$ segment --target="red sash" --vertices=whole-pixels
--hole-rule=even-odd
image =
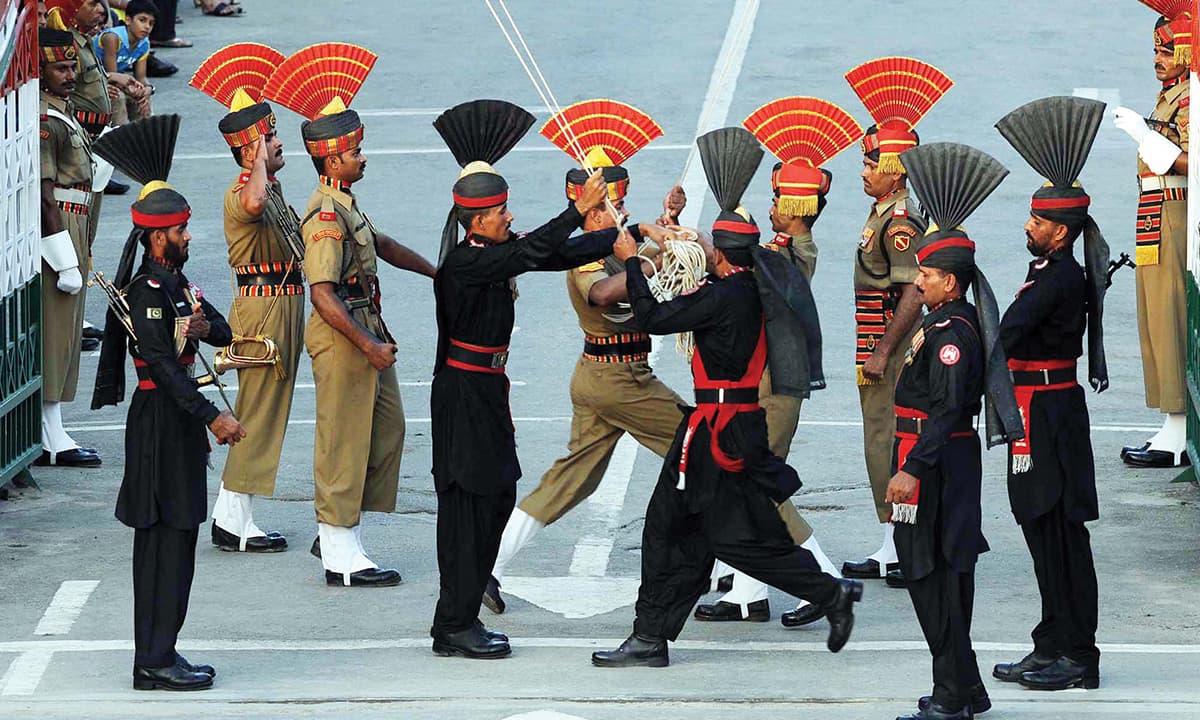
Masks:
[[[1012,463],[1010,468],[1014,474],[1024,473],[1032,469],[1030,418],[1030,409],[1034,393],[1043,391],[1069,389],[1077,385],[1075,380],[1052,382],[1048,372],[1069,369],[1074,371],[1077,362],[1073,359],[1061,360],[1016,360],[1010,359],[1007,366],[1014,374],[1014,385],[1015,397],[1021,413],[1025,438],[1011,442]],[[1019,383],[1020,373],[1042,373],[1046,381],[1035,384]]]

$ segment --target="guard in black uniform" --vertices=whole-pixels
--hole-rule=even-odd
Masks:
[[[801,486],[796,472],[770,451],[765,414],[758,402],[758,387],[769,357],[773,377],[787,385],[800,376],[823,385],[815,304],[806,279],[781,255],[759,247],[759,229],[739,202],[764,153],[752,134],[740,127],[717,130],[697,139],[710,186],[722,210],[713,228],[712,246],[707,248],[710,277],[695,291],[661,303],[652,294],[631,236],[624,235],[613,250],[626,266],[628,296],[638,325],[651,334],[694,332],[695,350],[691,361],[697,407],[686,408],[646,511],[642,545],[642,573],[633,632],[616,650],[592,653],[592,664],[604,667],[669,665],[668,642],[676,639],[697,600],[710,587],[710,574],[716,557],[750,576],[822,608],[830,623],[828,649],[837,653],[848,639],[853,625],[852,604],[862,597],[862,582],[838,579],[821,571],[813,555],[794,543],[776,507]],[[800,332],[808,346],[793,342]],[[807,346],[806,356],[794,351]]]
[[[1008,487],[1012,510],[1029,546],[1042,603],[1041,619],[1032,632],[1034,651],[1018,662],[995,665],[993,677],[1035,689],[1058,690],[1073,687],[1098,688],[1100,654],[1095,642],[1098,614],[1097,580],[1086,522],[1098,519],[1097,491],[1085,392],[1076,379],[1076,363],[1083,351],[1084,331],[1088,332],[1089,382],[1098,393],[1109,386],[1101,326],[1109,247],[1089,213],[1090,198],[1077,181],[1103,117],[1105,103],[1074,97],[1051,97],[1029,103],[1013,111],[996,125],[1003,135],[1048,183],[1033,194],[1029,220],[1024,224],[1028,250],[1033,256],[1024,282],[1002,320],[1000,333],[1025,423],[1025,439],[1010,444]],[[1083,234],[1086,272],[1073,257],[1074,243]]]
[[[145,186],[131,209],[134,228],[125,244],[115,282],[108,288],[110,304],[92,408],[119,403],[124,397],[124,356],[127,342],[139,380],[129,409],[125,442],[126,466],[116,508],[116,518],[135,530],[133,564],[135,649],[133,683],[135,689],[199,690],[211,687],[215,672],[210,666],[190,664],[176,652],[175,644],[186,615],[193,574],[198,528],[207,518],[208,427],[219,444],[236,443],[246,434],[230,410],[220,410],[200,393],[193,371],[200,342],[225,347],[233,337],[228,323],[181,271],[188,258],[190,208],[186,200],[166,182],[180,118],[176,115],[153,117],[122,127],[97,140],[94,150]],[[135,275],[134,267],[139,248],[145,251]]]
[[[545,225],[523,236],[511,232],[507,182],[492,167],[528,130],[535,118],[523,109],[504,101],[482,100],[461,104],[443,113],[434,124],[463,170],[453,188],[454,205],[444,231],[435,288],[439,337],[431,396],[433,471],[438,501],[437,538],[440,590],[431,632],[435,654],[480,658],[504,657],[512,653],[506,636],[485,630],[478,618],[482,595],[496,558],[502,532],[515,503],[516,483],[521,476],[508,397],[509,382],[504,372],[515,315],[516,276],[532,270],[561,271],[601,259],[611,253],[617,230],[612,228],[567,239],[582,224],[585,213],[605,202],[607,188],[602,172],[593,173],[578,200]],[[459,224],[466,232],[466,239],[458,240]]]
[[[933,693],[918,700],[918,712],[899,720],[967,718],[991,708],[970,640],[976,559],[989,548],[981,530],[981,450],[973,419],[980,413],[985,390],[989,400],[987,431],[990,446],[1020,435],[1021,425],[997,336],[998,315],[994,295],[974,260],[974,245],[960,225],[1009,172],[990,156],[964,145],[940,143],[915,148],[905,153],[905,164],[915,189],[933,222],[917,249],[920,270],[915,283],[927,312],[908,349],[895,392],[896,431],[887,501],[893,503],[892,518],[899,561],[919,621],[933,657]],[[963,298],[968,287],[974,287],[976,307]]]

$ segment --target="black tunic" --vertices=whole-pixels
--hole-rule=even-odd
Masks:
[[[206,476],[209,448],[206,428],[219,414],[218,408],[203,395],[179,358],[196,354],[196,341],[187,341],[182,352],[177,354],[175,342],[176,318],[193,313],[183,291],[190,286],[186,276],[147,259],[133,279],[126,292],[137,342],[129,345],[133,359],[147,364],[140,372],[154,382],[156,389],[139,389],[133,394],[128,414],[125,440],[126,464],[115,513],[118,520],[133,528],[148,528],[159,523],[182,530],[193,530],[207,518],[207,491]],[[231,329],[220,312],[201,296],[197,298],[211,327],[205,343],[219,347],[228,345],[232,339]]]
[[[431,394],[434,478],[436,490],[442,491],[455,484],[471,493],[492,494],[510,488],[521,476],[508,397],[509,383],[506,375],[467,371],[444,364],[450,339],[486,347],[509,345],[515,317],[515,297],[511,279],[529,270],[560,271],[595,261],[611,253],[617,230],[611,229],[583,234],[567,241],[571,233],[581,226],[582,218],[573,205],[538,229],[500,244],[482,244],[468,237],[448,252],[434,280],[439,332],[438,348]]]
[[[927,413],[921,433],[901,469],[920,480],[916,524],[895,523],[895,538],[902,572],[910,579],[921,579],[934,570],[938,551],[955,572],[972,573],[978,554],[989,550],[981,529],[981,487],[982,475],[979,437],[970,431],[973,419],[981,410],[985,368],[975,308],[962,298],[945,304],[926,314],[897,382],[894,404]],[[892,462],[894,472],[897,465],[896,442]]]
[[[1078,384],[1070,388],[1034,392],[1030,403],[1029,440],[1032,469],[1014,474],[1009,462],[1008,489],[1012,510],[1018,523],[1024,524],[1050,511],[1062,499],[1067,518],[1079,523],[1098,518],[1098,503],[1087,406],[1083,387]],[[1084,271],[1068,249],[1031,261],[1024,283],[1001,320],[1000,337],[1006,356],[1013,360],[1076,360],[1082,355],[1084,334],[1087,323],[1087,286]]]
[[[739,380],[745,374],[763,326],[763,306],[754,274],[748,271],[739,272],[722,279],[711,276],[695,291],[666,302],[655,301],[637,257],[626,261],[628,295],[638,325],[648,333],[661,335],[689,331],[694,331],[695,344],[709,378],[715,380]],[[764,410],[758,410],[736,414],[717,439],[722,450],[729,458],[743,458],[745,470],[738,474],[758,484],[776,503],[781,502],[800,488],[800,480],[794,470],[770,452]],[[715,496],[717,485],[728,473],[718,466],[710,452],[689,452],[684,493],[688,510],[697,513],[707,508]],[[663,465],[660,482],[677,482],[683,438],[694,407],[683,407],[684,415]],[[707,423],[701,423],[690,442],[690,448],[708,448],[711,441]]]

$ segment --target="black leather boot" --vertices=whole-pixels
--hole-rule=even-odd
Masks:
[[[1040,670],[1050,666],[1058,658],[1041,655],[1035,650],[1016,663],[1001,663],[994,665],[992,676],[1004,682],[1018,682],[1024,672]]]
[[[631,667],[635,666],[656,667],[665,667],[669,665],[669,657],[666,639],[656,638],[645,638],[634,633],[616,649],[609,651],[597,651],[592,654],[592,664],[601,667]]]
[[[825,614],[831,626],[827,640],[827,648],[832,652],[836,653],[845,645],[849,638],[854,624],[853,604],[862,599],[863,589],[862,582],[855,580],[837,579],[839,585],[837,593],[834,599],[825,609]]]

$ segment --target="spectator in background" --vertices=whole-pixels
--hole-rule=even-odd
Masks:
[[[175,29],[178,0],[161,0],[159,8],[159,14],[153,31],[150,36],[150,43],[152,47],[171,48],[185,48],[194,46],[192,42],[176,36]]]
[[[115,87],[121,92],[113,98],[113,124],[120,125],[151,115],[150,97],[154,89],[146,83],[148,57],[150,50],[149,36],[154,27],[159,11],[153,0],[129,0],[125,8],[126,24],[106,29],[93,39],[97,56],[107,69],[110,88]]]

